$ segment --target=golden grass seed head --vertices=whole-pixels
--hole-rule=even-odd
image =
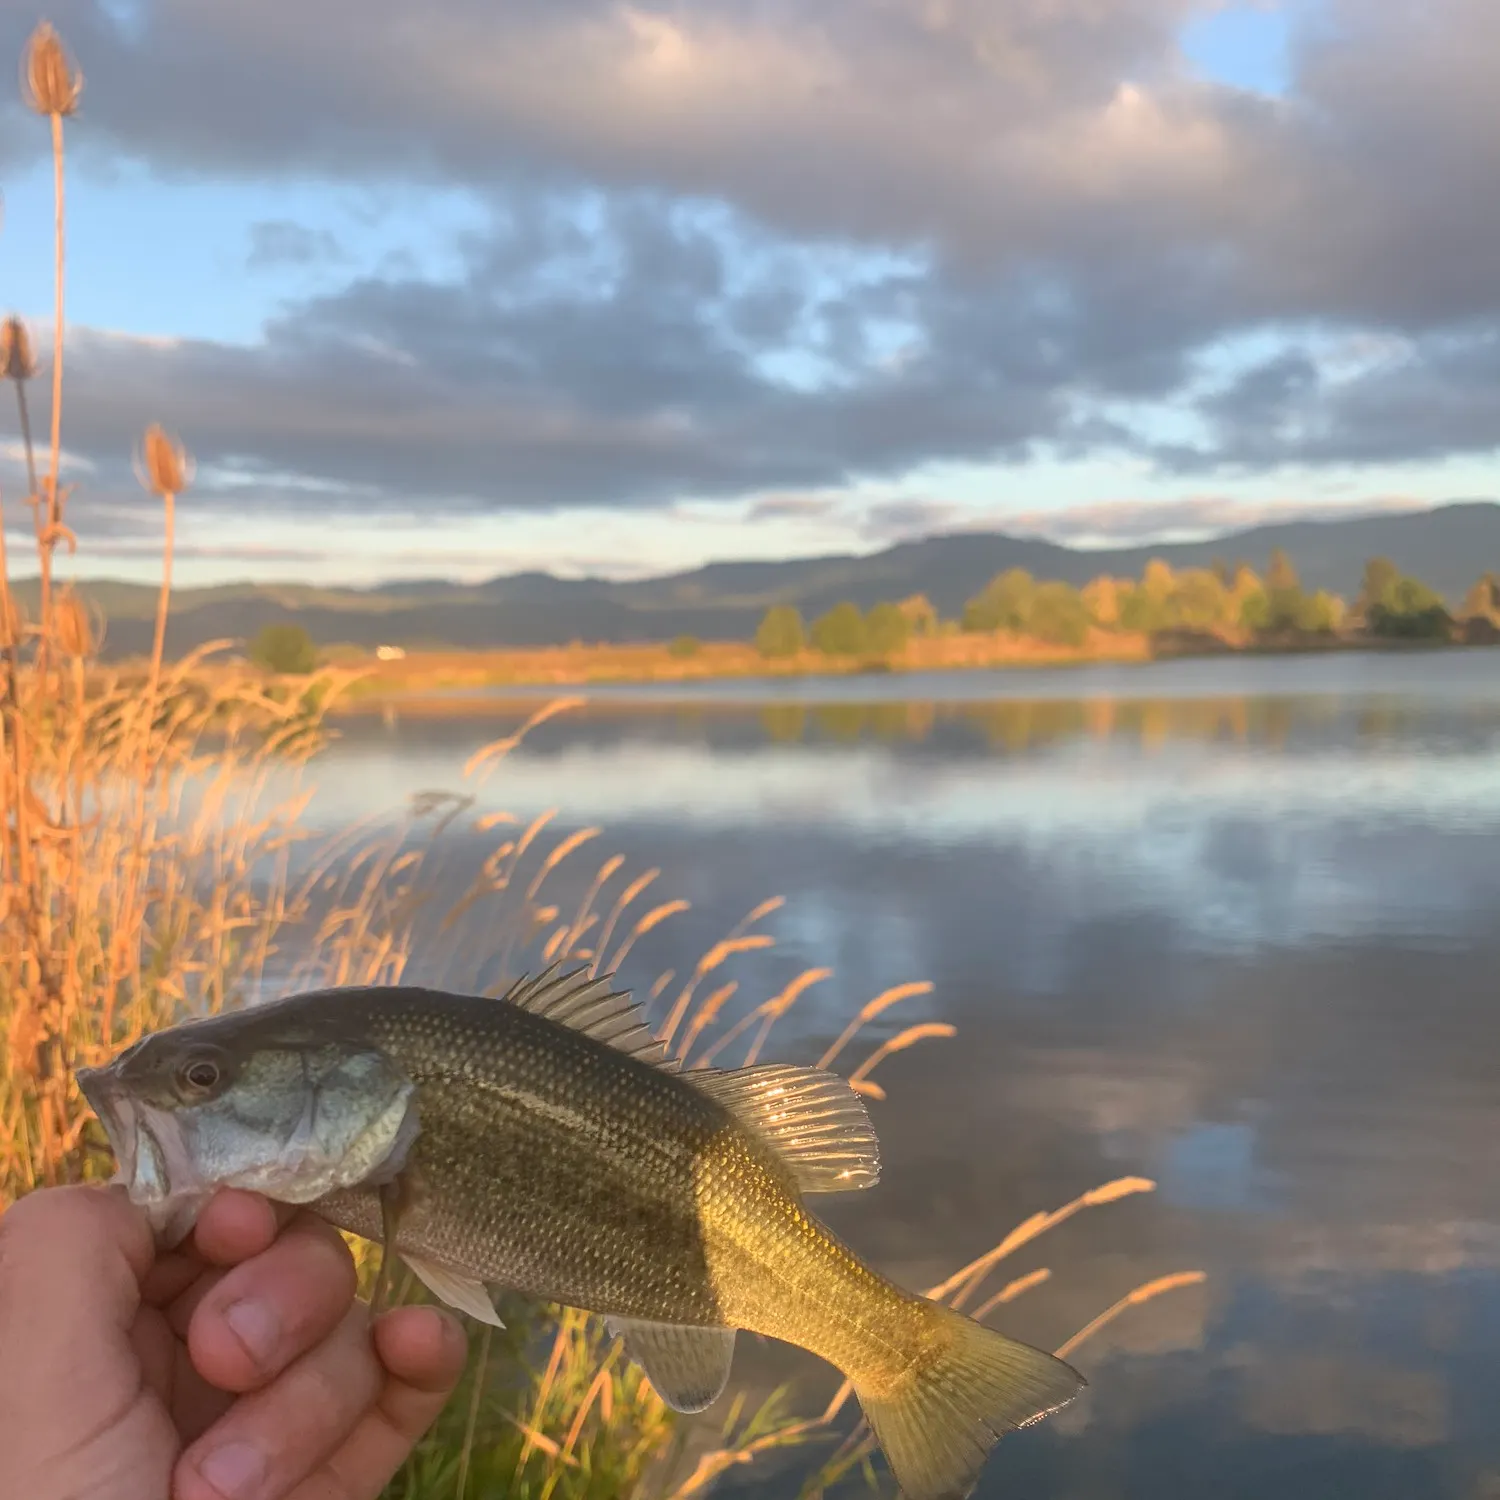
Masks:
[[[138,465],[138,473],[144,486],[159,496],[180,495],[192,481],[192,460],[184,447],[158,424],[152,424],[145,433]]]
[[[0,377],[21,382],[29,379],[35,374],[37,366],[30,334],[24,321],[18,315],[10,315],[0,325]]]
[[[83,87],[83,75],[70,58],[60,37],[50,23],[42,21],[32,34],[23,56],[22,78],[23,96],[28,106],[42,116],[69,116],[75,112]]]

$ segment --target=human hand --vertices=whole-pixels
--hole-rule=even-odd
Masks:
[[[347,1247],[334,1230],[312,1214],[275,1207],[259,1195],[224,1190],[206,1206],[190,1239],[173,1252],[157,1251],[146,1218],[119,1187],[66,1187],[30,1193],[0,1216],[0,1496],[42,1500],[374,1500],[445,1403],[463,1370],[467,1343],[456,1320],[432,1307],[396,1308],[370,1324],[368,1306],[355,1300],[356,1272]]]

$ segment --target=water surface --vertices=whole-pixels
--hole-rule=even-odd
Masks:
[[[890,985],[926,978],[935,990],[893,1008],[849,1052],[850,1065],[904,1025],[938,1019],[959,1029],[880,1064],[887,1099],[871,1104],[886,1164],[879,1188],[819,1205],[876,1264],[912,1285],[932,1284],[1026,1218],[1122,1174],[1155,1178],[1159,1191],[1084,1213],[1014,1257],[1009,1276],[1047,1267],[1052,1278],[995,1315],[999,1327],[1051,1347],[1143,1281],[1200,1268],[1208,1282],[1128,1312],[1076,1354],[1092,1389],[1062,1417],[1003,1442],[979,1493],[1077,1500],[1273,1497],[1277,1500],[1497,1500],[1500,1478],[1500,652],[1184,661],[1156,666],[601,691],[590,709],[548,722],[476,794],[475,816],[505,808],[524,823],[556,807],[540,849],[587,825],[605,829],[549,877],[565,911],[609,852],[628,857],[611,890],[648,865],[662,869],[652,894],[693,903],[634,947],[625,975],[643,990],[667,967],[680,975],[767,895],[787,898],[761,925],[778,943],[727,964],[729,1019],[811,965],[830,968],[772,1035],[771,1056],[811,1061],[859,1005]],[[353,721],[316,769],[315,817],[334,825],[435,788],[461,789],[464,758],[512,721],[405,719]],[[485,945],[480,930],[423,945],[412,972],[448,981]],[[453,889],[481,847],[454,855]],[[813,1360],[786,1363],[826,1387]]]

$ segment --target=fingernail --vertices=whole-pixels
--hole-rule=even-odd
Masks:
[[[264,1458],[258,1446],[243,1442],[230,1442],[209,1452],[197,1465],[200,1476],[227,1500],[251,1500],[261,1491],[266,1471]]]
[[[280,1322],[272,1308],[264,1301],[248,1299],[231,1303],[224,1312],[225,1321],[259,1366],[269,1366],[276,1354],[280,1338]]]

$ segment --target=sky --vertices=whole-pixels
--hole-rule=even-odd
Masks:
[[[364,583],[399,577],[481,578],[529,568],[620,577],[674,571],[714,559],[864,552],[930,533],[1000,528],[1087,546],[1198,536],[1278,517],[1413,507],[1500,494],[1500,118],[1491,102],[1500,10],[1482,0],[756,0],[265,0],[56,0],[49,12],[87,78],[79,113],[67,122],[68,265],[63,440],[79,573],[150,579],[159,571],[161,515],[133,478],[133,447],[153,420],[178,433],[196,458],[195,485],[179,506],[178,577],[187,583],[249,578]],[[0,300],[51,347],[53,203],[49,129],[15,101],[0,105]],[[13,555],[24,542],[20,450],[9,392],[0,392],[0,487]],[[0,56],[17,57],[39,15],[3,7]],[[50,402],[46,362],[30,399],[43,426]]]

